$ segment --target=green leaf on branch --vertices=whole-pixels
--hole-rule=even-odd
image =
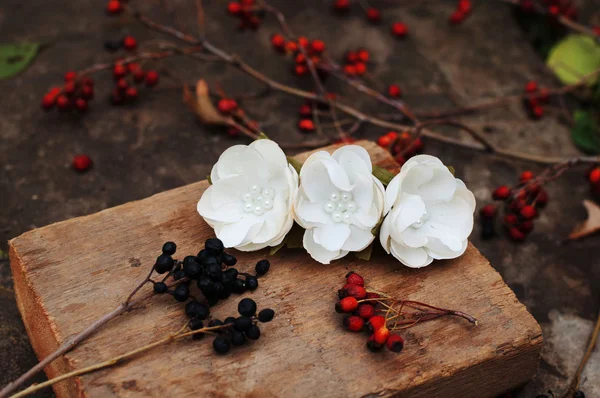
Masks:
[[[40,47],[40,43],[11,43],[7,44],[0,44],[0,79],[10,78],[25,70],[39,52]]]
[[[385,169],[378,166],[373,165],[372,173],[375,177],[381,181],[384,186],[387,186],[390,182],[395,176],[394,174]]]
[[[549,55],[546,64],[556,75],[563,84],[573,84],[578,82],[585,76],[590,74],[600,68],[600,47],[593,38],[584,35],[570,34],[554,46]],[[586,79],[586,85],[592,86],[598,79],[598,75]]]
[[[576,146],[582,151],[588,154],[596,154],[600,153],[600,135],[597,122],[593,114],[589,111],[577,110],[574,113],[575,124],[571,131],[572,138]]]
[[[369,261],[371,257],[372,254],[373,244],[371,244],[366,248],[359,252],[356,252],[354,253],[356,257],[362,260]]]

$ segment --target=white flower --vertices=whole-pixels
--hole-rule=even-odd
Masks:
[[[375,239],[371,231],[381,220],[384,204],[384,188],[380,181],[373,176],[370,156],[364,148],[354,145],[338,148],[332,155],[324,151],[315,152],[305,162],[300,172],[300,186],[294,206],[295,218],[299,225],[306,229],[303,239],[303,245],[310,255],[317,261],[324,264],[344,256],[350,251],[362,251]]]
[[[217,237],[223,241],[225,247],[232,247],[244,251],[252,251],[280,244],[293,225],[292,205],[298,190],[298,174],[288,162],[284,153],[276,143],[267,139],[259,139],[248,145],[236,145],[226,150],[213,167],[210,176],[212,184],[204,193],[198,203],[197,210],[209,225],[214,228]]]
[[[420,155],[412,158],[404,164],[399,174],[392,179],[385,192],[385,210],[389,212],[382,225],[380,235],[380,241],[385,250],[390,253],[406,266],[416,268],[428,265],[435,259],[449,259],[458,257],[466,251],[467,239],[473,229],[473,214],[475,207],[475,198],[462,181],[455,178],[445,165],[437,158],[429,155]]]

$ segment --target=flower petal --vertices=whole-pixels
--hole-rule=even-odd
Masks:
[[[324,211],[323,203],[319,202],[314,203],[307,200],[302,196],[299,196],[295,209],[296,218],[304,228],[308,228],[315,227],[326,224],[331,222],[331,216]]]
[[[313,238],[315,242],[330,251],[339,251],[343,246],[350,235],[351,231],[347,224],[339,223],[332,223],[315,228]]]
[[[256,216],[247,216],[234,223],[222,224],[216,224],[214,228],[216,235],[223,243],[226,248],[236,247],[242,243],[250,230],[256,223],[262,223]]]
[[[217,208],[224,204],[232,202],[240,203],[240,207],[243,194],[247,192],[249,184],[246,176],[232,176],[218,181],[208,188],[210,191],[210,198],[212,207]]]
[[[422,197],[425,201],[437,203],[451,200],[455,193],[457,184],[456,179],[448,169],[444,166],[433,169],[433,174],[431,179],[426,183],[419,186],[417,194]]]
[[[357,155],[362,161],[362,163],[366,166],[368,174],[372,174],[372,162],[369,154],[367,150],[361,146],[357,145],[346,145],[336,150],[332,155],[332,156],[338,163],[342,164],[342,155],[351,153]]]
[[[257,151],[267,163],[268,169],[271,176],[277,175],[285,171],[288,165],[288,162],[285,154],[276,142],[268,139],[260,139],[252,142],[249,147]]]
[[[439,239],[435,238],[431,238],[428,243],[424,248],[428,255],[435,259],[441,260],[442,259],[451,259],[456,258],[460,256],[465,252],[468,245],[468,241],[466,238],[464,241],[460,242],[460,246],[456,246],[452,249],[442,243]]]
[[[403,265],[413,268],[418,268],[426,266],[430,264],[434,259],[428,255],[423,248],[410,248],[402,245],[392,240],[391,247],[391,251],[392,255],[400,261]]]
[[[422,218],[425,214],[427,210],[424,202],[418,195],[402,194],[400,200],[396,206],[392,209],[391,213],[395,214],[393,227],[395,231],[400,232],[404,230]]]
[[[211,186],[204,193],[197,205],[197,211],[206,221],[209,225],[213,226],[217,222],[231,223],[239,221],[244,215],[241,205],[237,202],[233,202],[225,203],[217,207],[213,207],[211,198],[212,192]]]
[[[351,225],[350,228],[351,233],[347,239],[342,247],[343,250],[352,251],[360,251],[365,249],[375,238],[371,231],[367,230]]]
[[[444,227],[444,231],[446,231],[457,237],[461,241],[465,239],[471,234],[473,227],[473,211],[469,204],[461,197],[455,196],[451,201],[447,202],[430,205],[428,209],[430,216],[429,220],[435,224],[439,224]]]
[[[311,202],[325,202],[333,189],[333,185],[323,163],[310,158],[318,154],[317,153],[310,156],[302,167],[300,174],[301,186]]]
[[[268,179],[268,170],[266,161],[259,152],[252,148],[242,145],[237,145],[227,149],[220,157],[216,165],[219,178],[223,179],[235,176],[250,176],[262,186]]]
[[[319,262],[323,264],[329,264],[333,260],[340,258],[346,255],[349,252],[340,250],[336,251],[330,251],[326,249],[322,246],[316,243],[313,236],[314,230],[306,230],[303,237],[303,245],[312,258]]]

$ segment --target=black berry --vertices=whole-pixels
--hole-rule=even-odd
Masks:
[[[245,282],[243,279],[239,278],[235,280],[234,280],[232,284],[232,292],[236,293],[237,294],[241,294],[245,292],[246,291],[246,287]]]
[[[164,254],[171,255],[175,254],[176,250],[176,244],[173,242],[167,242],[163,245],[162,250],[162,251]]]
[[[154,268],[158,274],[163,274],[170,271],[173,267],[174,266],[174,262],[173,258],[169,255],[165,254],[161,254],[159,257],[158,255]]]
[[[245,281],[246,289],[252,291],[256,290],[258,287],[258,280],[256,277],[252,276],[247,276]]]
[[[217,319],[214,319],[209,322],[208,327],[214,327],[223,325],[223,322],[221,320]]]
[[[255,267],[255,269],[257,276],[261,276],[266,274],[269,271],[270,267],[270,263],[268,260],[264,259],[259,261],[258,261]]]
[[[173,276],[174,280],[178,280],[184,278],[186,275],[183,269],[179,268],[173,272]]]
[[[261,334],[260,329],[257,325],[252,325],[252,327],[248,330],[245,333],[246,337],[251,340],[257,340],[259,339]]]
[[[224,272],[232,277],[232,279],[238,278],[237,277],[239,273],[237,269],[235,268],[230,268],[228,269]]]
[[[251,328],[253,324],[251,319],[249,317],[245,316],[241,316],[236,319],[234,324],[234,328],[239,331],[245,332]]]
[[[200,319],[196,318],[192,318],[189,323],[189,326],[191,330],[198,330],[203,328],[204,326],[203,321]]]
[[[203,249],[198,253],[197,258],[197,259],[200,263],[204,263],[205,260],[210,256],[208,253],[205,249]]]
[[[217,264],[210,264],[205,268],[206,276],[207,276],[214,281],[221,281],[222,279],[222,275],[221,266]]]
[[[174,295],[175,300],[179,301],[180,302],[184,302],[188,299],[190,294],[189,290],[189,286],[185,283],[182,283],[175,288]]]
[[[210,314],[210,310],[206,305],[194,300],[187,303],[185,310],[187,316],[197,318],[201,320],[205,320]]]
[[[237,263],[237,259],[234,256],[224,252],[221,258],[223,263],[228,266],[232,266],[236,264]]]
[[[578,390],[574,393],[573,398],[585,398],[585,393],[584,393],[580,390]]]
[[[205,248],[209,254],[213,255],[220,255],[223,253],[224,247],[222,241],[217,238],[211,238],[207,240],[206,239]]]
[[[240,346],[246,343],[247,339],[244,333],[236,330],[233,330],[231,334],[231,343],[236,346]]]
[[[213,341],[213,347],[216,352],[220,354],[226,354],[230,349],[230,344],[229,340],[224,337],[220,336],[217,336]]]
[[[232,292],[231,285],[227,286],[219,282],[216,283],[217,287],[217,297],[222,300],[228,299]]]
[[[197,285],[199,289],[200,289],[204,296],[208,298],[211,297],[216,296],[217,291],[215,285],[215,283],[208,278],[206,277],[202,277],[198,280]]]
[[[154,283],[154,292],[158,294],[162,294],[167,292],[167,285],[163,282],[158,282]]]
[[[193,279],[198,278],[201,274],[201,268],[200,264],[196,261],[196,257],[194,256],[188,256],[184,258],[183,265],[183,270],[186,276]]]
[[[238,311],[241,315],[249,317],[253,317],[256,312],[257,308],[255,301],[249,298],[244,298],[239,302],[238,307]]]
[[[236,318],[232,317],[227,317],[224,321],[223,323],[226,324],[233,324],[231,325],[235,324]]]
[[[270,309],[264,309],[260,311],[258,315],[258,319],[259,321],[264,323],[269,322],[273,319],[275,314],[274,310]]]

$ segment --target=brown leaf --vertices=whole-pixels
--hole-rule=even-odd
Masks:
[[[214,106],[210,98],[208,86],[204,80],[202,78],[197,82],[195,96],[185,84],[183,88],[183,101],[198,117],[203,124],[208,124],[230,125],[229,120],[221,114],[218,111]]]
[[[588,218],[583,222],[577,225],[569,235],[569,239],[572,240],[578,239],[587,236],[596,232],[600,230],[600,208],[597,204],[593,202],[588,200],[584,200],[583,203],[588,213]]]

